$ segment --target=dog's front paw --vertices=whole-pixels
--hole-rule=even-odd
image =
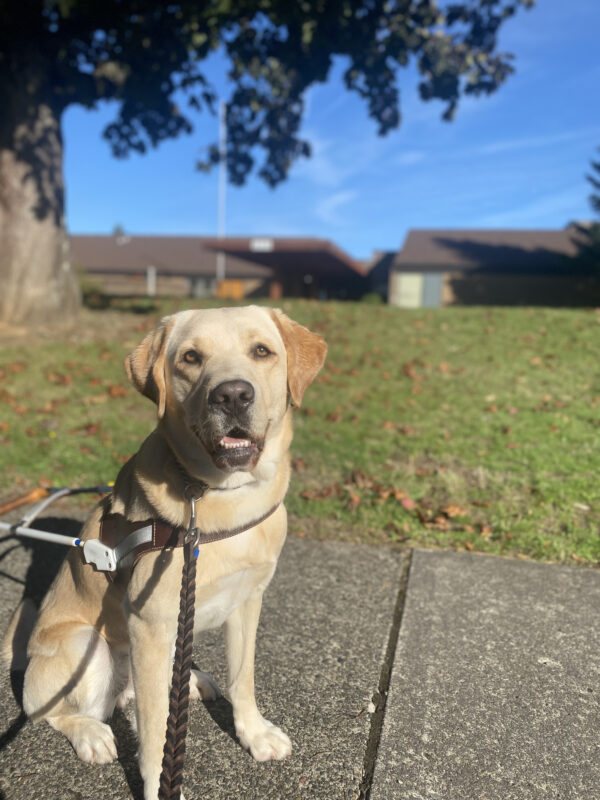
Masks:
[[[236,732],[241,744],[247,748],[256,761],[281,760],[290,755],[292,747],[289,737],[280,729],[260,715],[248,723],[236,722]]]
[[[88,718],[86,719],[78,720],[67,734],[76,753],[81,760],[93,764],[102,764],[109,763],[117,758],[117,750],[113,732],[108,725],[94,719]]]
[[[214,679],[210,674],[192,668],[190,679],[190,699],[199,699],[205,701],[213,701],[220,697],[222,694],[218,685]]]

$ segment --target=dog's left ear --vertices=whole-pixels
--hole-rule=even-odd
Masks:
[[[287,355],[287,375],[289,391],[294,406],[299,407],[306,390],[316,377],[324,363],[327,351],[327,344],[321,336],[312,332],[305,327],[293,321],[279,309],[273,309],[269,312],[278,329],[284,343]]]
[[[125,369],[132,384],[140,393],[154,401],[158,407],[158,417],[162,418],[165,412],[166,402],[165,353],[167,339],[173,323],[168,315],[160,320],[158,324],[125,359]]]

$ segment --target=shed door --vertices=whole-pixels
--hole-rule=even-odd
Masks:
[[[442,279],[442,273],[428,273],[424,275],[422,303],[423,307],[434,308],[440,307],[441,303]]]

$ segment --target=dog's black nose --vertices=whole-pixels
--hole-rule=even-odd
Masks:
[[[223,382],[211,390],[208,399],[209,404],[217,406],[226,413],[233,415],[248,408],[253,401],[255,396],[254,387],[247,381],[241,380],[232,380]]]

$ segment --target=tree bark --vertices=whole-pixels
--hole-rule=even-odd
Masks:
[[[63,150],[59,110],[54,106],[44,71],[30,59],[16,79],[14,70],[11,79],[0,87],[3,109],[0,118],[0,322],[26,326],[73,324],[80,305],[80,293],[77,278],[69,262],[68,240],[64,226]]]

